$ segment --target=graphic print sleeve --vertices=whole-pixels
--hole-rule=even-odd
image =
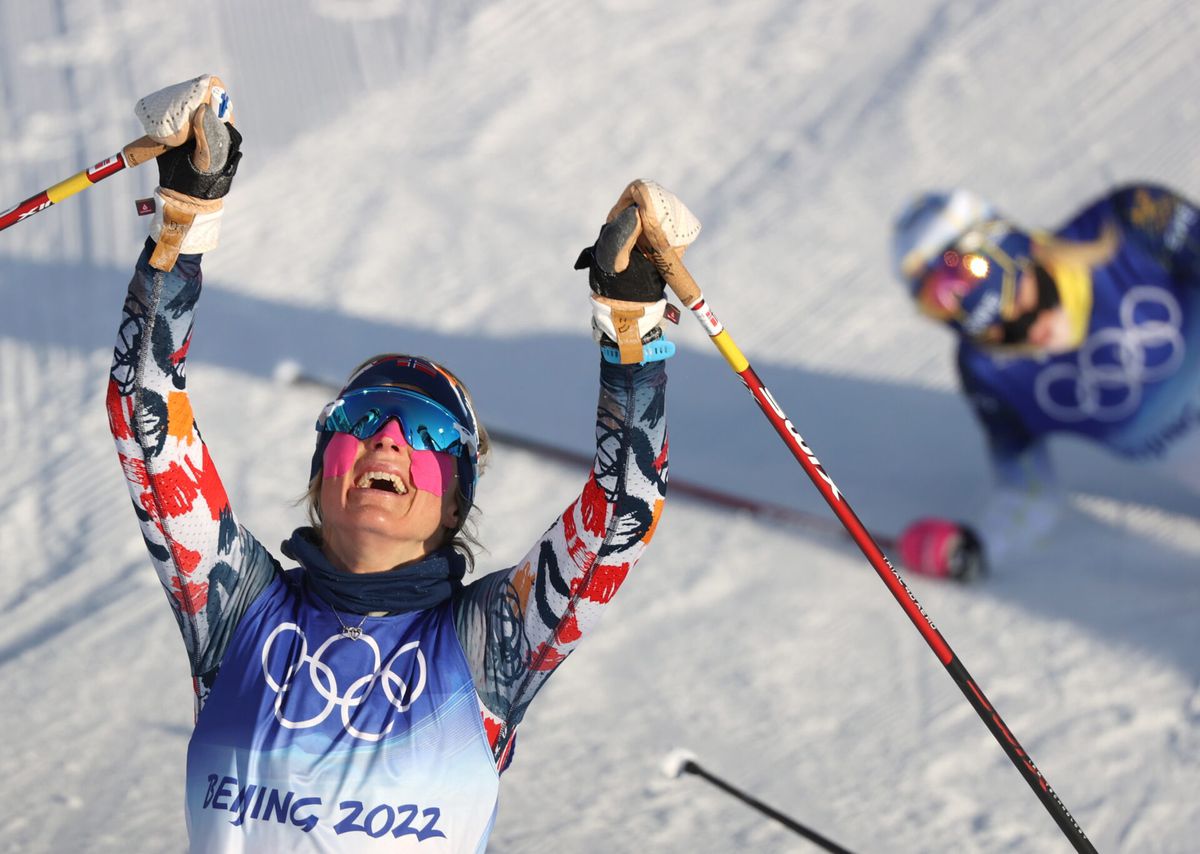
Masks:
[[[129,286],[122,313],[107,392],[108,417],[119,458],[145,542],[184,639],[197,696],[197,711],[205,698],[237,621],[278,568],[266,550],[237,522],[194,419],[185,381],[185,363],[191,339],[193,315],[201,290],[200,255],[181,256],[173,271],[165,273],[148,266],[154,244],[148,240]]]
[[[593,469],[582,491],[514,569],[489,575],[467,587],[456,605],[456,627],[482,701],[484,721],[497,761],[503,766],[512,735],[532,698],[595,623],[651,540],[663,506],[667,479],[667,444],[665,414],[666,373],[662,362],[633,366],[602,364],[596,427],[597,446]]]

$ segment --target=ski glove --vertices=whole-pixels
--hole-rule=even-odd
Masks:
[[[142,98],[134,108],[148,136],[172,147],[158,158],[160,184],[155,193],[155,218],[151,226],[151,237],[158,243],[150,261],[152,266],[163,271],[172,269],[179,254],[198,254],[217,247],[223,204],[221,200],[227,193],[241,157],[241,134],[233,127],[231,103],[222,81],[212,74],[170,86]]]
[[[647,241],[648,225],[661,237],[663,233],[660,222],[671,223],[670,238],[680,254],[699,232],[700,224],[677,197],[657,184],[639,181],[629,185],[612,211],[595,244],[582,252],[575,265],[576,269],[588,269],[592,298],[594,336],[601,345],[606,359],[627,364],[664,359],[674,353],[674,345],[662,338],[661,324],[667,308],[664,279],[643,251],[655,251],[653,244]],[[641,197],[645,211],[630,194],[630,187],[637,185],[645,191]]]
[[[966,525],[945,519],[928,518],[915,521],[898,538],[898,549],[902,562],[913,572],[961,581],[971,581],[985,574],[986,566],[983,550],[979,537]]]

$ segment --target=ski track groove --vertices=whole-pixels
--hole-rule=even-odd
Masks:
[[[1121,68],[1127,69],[1131,66],[1136,66],[1136,75],[1114,74],[1105,87],[1096,85],[1084,88],[1084,94],[1078,105],[1079,113],[1085,117],[1078,127],[1078,136],[1085,138],[1094,138],[1101,112],[1098,108],[1103,102],[1111,110],[1135,113],[1134,107],[1144,98],[1145,80],[1150,77],[1161,80],[1161,75],[1151,74],[1166,63],[1159,44],[1150,44],[1140,50],[1139,42],[1149,39],[1150,28],[1143,28],[1131,34],[1129,38],[1114,50],[1114,63],[1125,52],[1130,55],[1128,60],[1120,63]],[[1140,86],[1133,83],[1135,79],[1139,81]]]
[[[95,590],[67,590],[63,596],[54,595],[57,589],[46,590],[43,598],[52,599],[54,607],[44,609],[51,612],[49,616],[38,619],[30,625],[26,619],[16,629],[19,636],[16,640],[0,641],[0,666],[5,666],[39,648],[57,646],[59,630],[72,625],[99,620],[112,606],[141,600],[145,592],[142,585],[128,583],[144,571],[143,567],[130,565],[103,587]],[[5,634],[13,633],[11,629],[6,628]]]

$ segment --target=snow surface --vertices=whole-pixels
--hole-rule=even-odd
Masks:
[[[140,132],[130,109],[146,91],[211,70],[228,81],[247,144],[218,250],[210,254],[189,375],[197,413],[239,515],[268,544],[295,526],[321,392],[280,382],[281,361],[338,380],[363,356],[389,348],[427,353],[453,366],[474,390],[486,422],[580,450],[589,448],[596,373],[581,276],[569,268],[628,179],[651,177],[679,193],[706,225],[687,261],[711,303],[868,526],[888,534],[918,514],[970,515],[987,495],[981,440],[953,389],[949,335],[917,318],[888,271],[887,222],[906,197],[918,189],[967,183],[1028,224],[1051,225],[1117,180],[1150,177],[1200,197],[1199,4],[1185,0],[916,0],[562,1],[546,0],[215,0],[202,4],[121,0],[0,0],[0,207],[105,158]],[[1064,852],[1068,844],[873,572],[846,541],[674,499],[650,551],[597,631],[532,706],[503,786],[494,852],[802,852],[812,847],[690,774],[670,780],[659,769],[672,748],[691,749],[705,767],[856,852]],[[154,187],[152,167],[122,174],[0,235],[0,852],[180,851],[185,845],[181,791],[192,698],[182,646],[145,554],[108,437],[102,397],[123,291],[145,227],[131,204]],[[975,588],[909,579],[927,611],[1101,852],[1200,851],[1200,571],[1195,498],[1174,484],[1067,442],[1057,451],[1074,508],[1053,539]],[[820,511],[820,500],[695,324],[684,318],[671,371],[672,474],[747,495]],[[485,569],[511,564],[576,492],[585,472],[500,447],[480,491]]]

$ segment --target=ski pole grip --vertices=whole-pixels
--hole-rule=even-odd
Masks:
[[[637,207],[639,224],[641,232],[636,242],[652,261],[660,274],[686,308],[691,308],[701,297],[700,288],[682,262],[680,251],[672,245],[654,215],[647,216],[645,212],[653,212],[655,209],[644,181],[638,180],[631,183],[622,195],[622,201],[628,200]]]
[[[690,309],[701,299],[701,290],[673,248],[661,250],[647,242],[641,244],[660,274],[686,308]]]
[[[128,167],[135,167],[156,158],[171,147],[155,140],[148,136],[144,136],[127,144],[121,151]]]

